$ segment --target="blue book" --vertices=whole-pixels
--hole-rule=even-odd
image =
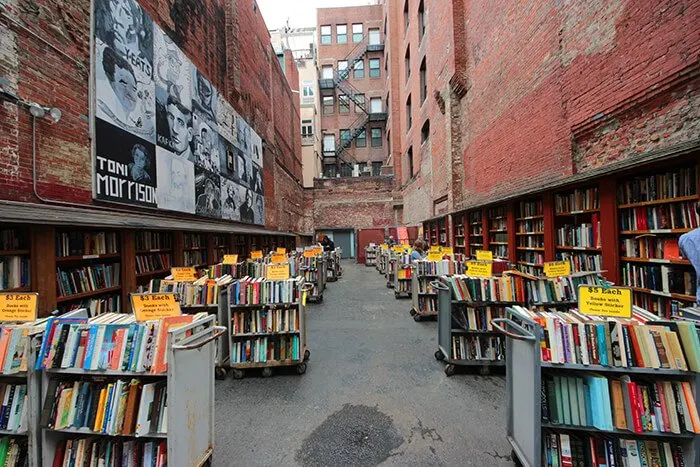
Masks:
[[[599,355],[600,365],[604,366],[608,366],[610,364],[608,363],[609,359],[607,353],[607,348],[605,336],[606,328],[604,324],[600,323],[596,325],[597,329],[597,338],[599,351]]]
[[[131,324],[133,325],[129,325],[129,330],[128,335],[131,340],[131,343],[128,360],[126,367],[126,372],[131,368],[132,362],[134,358],[135,353],[135,348],[137,337],[137,333],[140,326],[135,324]]]
[[[88,385],[85,385],[86,389],[86,395],[85,410],[80,419],[76,421],[76,427],[79,428],[87,426],[90,415],[90,411],[92,406],[93,398],[95,395],[95,390]]]
[[[591,389],[588,384],[584,383],[584,396],[586,416],[586,426],[593,426],[592,410],[591,393]]]
[[[95,324],[91,324],[89,330],[88,339],[87,344],[85,350],[85,356],[83,365],[83,369],[90,369],[93,357],[97,336],[99,326]]]
[[[53,323],[58,318],[48,317],[46,324],[45,331],[43,335],[42,341],[35,365],[35,370],[39,370],[42,369],[43,361],[47,351],[49,337],[54,330],[53,327]]]
[[[590,425],[599,429],[603,429],[602,418],[602,412],[599,408],[599,401],[600,397],[599,392],[599,386],[597,382],[597,378],[590,376],[585,376],[585,380],[590,390],[590,408],[591,412]]]
[[[607,378],[602,377],[598,380],[600,381],[601,395],[602,407],[604,416],[605,430],[614,430],[612,413],[610,392],[609,387],[609,383]]]
[[[114,396],[116,383],[114,384],[110,384],[108,389],[107,400],[104,409],[104,417],[102,422],[102,426],[100,432],[106,433],[106,428],[108,425],[109,416],[111,411],[112,400]]]

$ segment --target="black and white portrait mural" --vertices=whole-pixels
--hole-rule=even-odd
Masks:
[[[175,42],[154,23],[135,0],[94,0],[95,30],[94,44],[96,153],[95,158],[95,195],[97,199],[249,223],[264,224],[263,143],[261,138],[218,91],[206,75],[196,68]]]

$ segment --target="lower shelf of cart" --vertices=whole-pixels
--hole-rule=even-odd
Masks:
[[[454,359],[450,358],[445,360],[447,363],[459,366],[505,366],[505,360],[487,360],[489,359],[472,360]]]
[[[241,369],[252,368],[279,367],[294,366],[303,363],[303,360],[288,360],[282,361],[272,360],[274,361],[260,362],[252,362],[232,363],[230,368],[237,368]]]
[[[246,333],[232,333],[232,338],[258,337],[274,337],[280,335],[289,335],[298,334],[300,333],[299,329],[294,331],[272,331],[268,332]]]
[[[652,432],[636,433],[631,431],[615,429],[611,430],[602,430],[594,427],[586,426],[567,425],[546,423],[542,423],[542,429],[564,430],[616,435],[626,437],[643,437],[664,438],[687,439],[693,439],[696,435],[693,433],[683,433],[679,434],[660,432]]]
[[[0,436],[28,436],[28,432],[26,431],[20,432],[12,430],[0,430]]]
[[[57,433],[73,434],[77,435],[86,436],[99,436],[110,437],[133,438],[148,438],[167,439],[167,433],[149,433],[145,435],[136,435],[108,434],[85,429],[67,428],[58,429],[48,428],[43,428],[47,431]]]

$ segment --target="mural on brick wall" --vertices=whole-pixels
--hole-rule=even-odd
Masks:
[[[209,80],[196,68],[179,48],[152,20],[134,0],[95,0],[95,52],[96,138],[95,179],[97,199],[250,223],[265,224],[262,148],[262,139],[219,93]]]

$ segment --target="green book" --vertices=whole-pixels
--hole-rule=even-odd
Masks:
[[[578,394],[576,382],[577,378],[573,377],[567,377],[568,387],[568,395],[569,393],[568,403],[571,416],[571,424],[579,426],[581,423],[578,408]]]
[[[0,441],[0,465],[5,465],[8,449],[9,441],[9,437],[3,437]]]
[[[688,365],[691,371],[700,372],[700,341],[695,324],[688,322],[678,321],[676,323],[685,354]]]

